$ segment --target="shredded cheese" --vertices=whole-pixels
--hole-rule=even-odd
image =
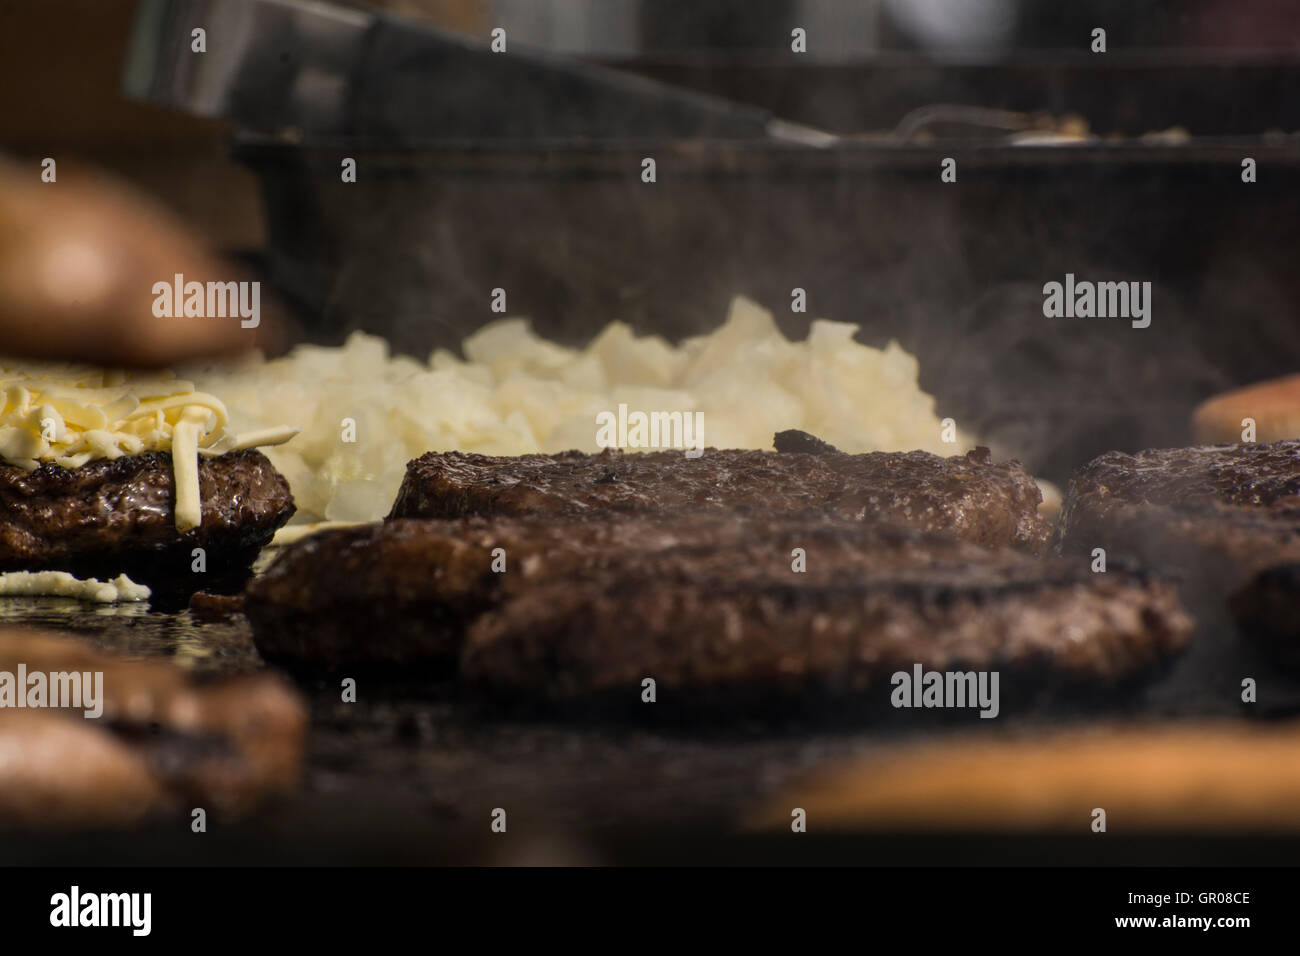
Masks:
[[[0,574],[0,596],[51,596],[68,597],[92,603],[138,602],[148,600],[152,591],[146,586],[137,584],[124,574],[104,583],[95,578],[79,579],[67,572],[57,571],[29,572],[19,571]]]
[[[378,523],[375,522],[324,521],[320,522],[288,525],[277,530],[269,546],[274,547],[286,546],[314,535],[325,531],[357,527]]]
[[[30,471],[49,461],[66,468],[78,468],[95,459],[111,459],[153,451],[171,453],[176,496],[174,512],[176,528],[182,533],[199,526],[202,520],[197,457],[214,457],[232,451],[284,443],[299,432],[288,426],[264,429],[240,436],[230,432],[227,407],[216,397],[169,373],[138,375],[84,365],[0,361],[0,460]]]

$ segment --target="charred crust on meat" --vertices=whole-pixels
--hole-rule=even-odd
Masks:
[[[1187,603],[1210,620],[1223,615],[1226,606],[1242,636],[1283,668],[1300,668],[1300,554],[1300,440],[1266,444],[1246,443],[1143,451],[1134,455],[1114,451],[1098,457],[1079,471],[1071,481],[1062,510],[1058,549],[1065,554],[1085,554],[1097,547],[1106,548],[1108,564],[1120,560],[1178,572]]]
[[[288,483],[259,451],[249,450],[198,460],[202,524],[184,534],[176,531],[174,513],[175,490],[171,455],[163,451],[92,461],[74,470],[47,463],[30,472],[6,464],[0,467],[0,570],[64,570],[83,577],[111,578],[123,572],[156,590],[190,593],[198,588],[227,589],[241,585],[259,551],[295,511]],[[208,570],[203,576],[191,572],[192,550],[198,546],[205,550]]]
[[[1063,558],[1043,560],[1008,549],[989,550],[946,534],[832,518],[821,514],[753,515],[681,513],[607,516],[600,521],[544,516],[444,521],[401,519],[370,527],[326,532],[287,549],[248,590],[247,609],[258,651],[266,658],[291,666],[398,664],[438,659],[446,668],[459,659],[463,679],[484,693],[533,698],[599,695],[627,668],[644,667],[678,686],[784,686],[796,694],[848,674],[854,693],[882,677],[885,658],[894,652],[939,664],[971,661],[1103,684],[1122,682],[1181,649],[1191,625],[1168,582],[1116,573],[1099,577]],[[500,545],[513,556],[510,574],[490,573],[490,551]],[[790,547],[802,546],[813,559],[805,573],[790,572]],[[741,628],[738,643],[718,644],[728,627]]]
[[[1071,479],[1062,510],[1057,548],[1064,553],[1084,554],[1096,547],[1105,547],[1109,555],[1161,567],[1176,568],[1214,585],[1216,591],[1234,589],[1262,569],[1300,560],[1300,440],[1264,445],[1249,444],[1148,450],[1135,454],[1108,452],[1086,465]]]
[[[830,454],[840,454],[839,449],[806,432],[799,430],[791,429],[778,432],[774,435],[773,446],[778,453],[800,453],[821,455]]]
[[[601,516],[613,513],[660,513],[683,508],[722,511],[754,510],[764,513],[786,513],[816,508],[840,518],[900,523],[926,530],[947,531],[977,543],[1041,552],[1048,547],[1052,527],[1036,512],[1042,496],[1035,482],[1017,462],[994,464],[986,448],[946,459],[923,451],[846,454],[831,449],[813,454],[804,451],[708,450],[698,459],[687,459],[680,450],[633,454],[607,449],[594,456],[576,452],[503,458],[457,452],[429,453],[411,461],[388,519],[409,518],[449,519],[470,516]]]
[[[771,568],[737,579],[704,573],[687,580],[669,575],[652,577],[610,569],[588,577],[579,589],[560,582],[540,586],[479,617],[470,627],[461,663],[461,681],[487,694],[563,701],[585,698],[635,685],[639,674],[654,674],[662,690],[709,695],[716,689],[753,684],[795,696],[820,688],[858,696],[887,686],[890,673],[918,662],[935,670],[993,669],[1027,678],[1111,686],[1150,670],[1184,647],[1192,625],[1169,584],[1115,578],[1091,580],[1053,561],[1040,570],[1031,559],[1005,552],[961,557],[961,566],[846,571],[841,577],[795,583]]]

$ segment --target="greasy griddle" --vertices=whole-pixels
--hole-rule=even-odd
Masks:
[[[0,833],[0,863],[150,863],[733,862],[970,862],[1146,859],[1170,862],[1208,857],[1225,862],[1278,858],[1300,849],[1296,839],[1264,842],[1251,838],[1118,837],[1104,850],[1080,840],[967,836],[932,839],[881,834],[835,839],[814,836],[798,846],[736,832],[736,819],[785,785],[821,765],[904,740],[966,732],[1009,734],[1105,718],[1139,721],[1162,718],[1227,717],[1264,720],[1300,714],[1300,683],[1278,679],[1234,633],[1226,615],[1197,607],[1202,624],[1191,651],[1148,686],[1125,694],[1006,713],[996,721],[915,710],[883,723],[839,722],[821,715],[772,720],[671,720],[648,708],[644,723],[492,713],[459,696],[452,682],[357,673],[358,703],[341,703],[338,676],[299,681],[312,712],[305,779],[297,796],[236,825],[212,818],[207,838],[197,848],[184,821],[114,834]],[[45,598],[0,600],[0,622],[60,630],[133,657],[163,656],[204,673],[231,673],[261,667],[245,620],[198,621],[188,611],[161,613],[139,605],[99,607]],[[1237,703],[1240,674],[1261,677],[1261,702],[1248,712]],[[505,807],[513,840],[497,840],[489,832],[490,813]]]

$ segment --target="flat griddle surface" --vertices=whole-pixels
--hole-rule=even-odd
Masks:
[[[1092,860],[1099,851],[1095,842],[971,836],[936,838],[872,835],[846,840],[810,839],[798,848],[738,832],[740,818],[789,782],[822,765],[918,737],[965,733],[1019,734],[1079,721],[1222,717],[1264,719],[1300,713],[1300,685],[1274,677],[1261,680],[1261,704],[1247,713],[1238,701],[1239,677],[1268,673],[1223,621],[1203,620],[1192,650],[1152,684],[1098,704],[1036,709],[982,722],[973,711],[936,718],[920,711],[888,724],[827,721],[824,717],[735,721],[718,717],[658,722],[533,715],[506,716],[458,694],[453,682],[356,674],[358,702],[342,703],[340,682],[347,674],[298,679],[313,712],[305,775],[300,794],[241,822],[210,819],[209,832],[197,846],[185,820],[122,834],[8,833],[0,841],[0,863],[222,863],[743,862],[762,859],[791,862],[969,862]],[[263,667],[243,617],[201,622],[187,611],[160,614],[144,605],[91,606],[62,599],[0,599],[0,623],[58,630],[131,657],[165,657],[204,673],[234,673]],[[1300,841],[1267,842],[1200,837],[1114,840],[1105,860],[1161,858],[1176,863],[1194,845],[1223,862],[1300,851]],[[506,809],[509,839],[490,832],[493,809]]]

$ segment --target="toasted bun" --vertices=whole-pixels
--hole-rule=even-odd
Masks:
[[[1127,833],[1161,831],[1233,831],[1296,832],[1300,825],[1300,723],[1251,727],[1223,722],[1125,727],[1110,726],[1000,738],[970,736],[926,743],[900,745],[833,764],[764,801],[743,823],[754,830],[789,830],[792,807],[804,808],[810,822],[827,831],[911,830],[1026,831],[1088,833],[1095,808],[1105,808],[1111,829]]]
[[[1194,411],[1192,421],[1195,440],[1201,443],[1234,443],[1242,441],[1243,419],[1254,419],[1256,427],[1255,441],[1263,443],[1300,438],[1300,374],[1252,385],[1216,396],[1204,402]]]

